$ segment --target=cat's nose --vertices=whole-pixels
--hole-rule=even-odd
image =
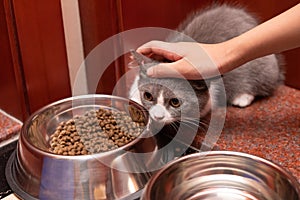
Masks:
[[[165,114],[163,109],[154,109],[156,110],[151,110],[156,112],[152,112],[153,116],[154,119],[158,121],[163,119],[164,117],[165,119]]]
[[[149,111],[150,115],[155,121],[159,121],[165,118],[165,108],[163,106],[159,105],[156,105],[152,107]]]
[[[164,115],[156,115],[155,114],[154,119],[158,121],[163,119],[164,117]]]

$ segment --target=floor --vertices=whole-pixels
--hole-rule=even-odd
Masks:
[[[217,149],[243,152],[255,155],[269,160],[281,166],[293,174],[298,180],[300,183],[300,91],[286,86],[282,86],[275,92],[274,96],[256,101],[253,105],[242,109],[234,107],[227,108],[225,125],[215,148]]]
[[[14,141],[18,140],[19,132],[22,126],[22,122],[0,109],[0,156],[1,154],[0,171],[2,172],[0,175],[1,178],[0,183],[0,199],[4,198],[5,199],[7,200],[12,199],[17,199],[11,192],[4,177],[5,177],[3,173],[5,170],[5,164],[7,161],[11,153],[14,149],[12,149],[16,146]]]
[[[16,140],[18,136],[18,134],[22,126],[22,122],[19,120],[10,115],[4,111],[0,109],[0,147],[5,145],[13,140]]]

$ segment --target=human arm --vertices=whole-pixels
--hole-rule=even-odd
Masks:
[[[152,41],[140,47],[137,51],[146,55],[158,57],[163,57],[174,62],[160,64],[147,70],[148,75],[156,77],[176,77],[178,76],[172,69],[178,72],[188,79],[199,79],[219,75],[219,73],[223,74],[232,70],[249,61],[269,54],[276,53],[295,48],[300,46],[300,4],[297,5],[277,16],[263,23],[239,36],[224,42],[216,44],[206,44],[191,42],[168,43],[157,41]]]

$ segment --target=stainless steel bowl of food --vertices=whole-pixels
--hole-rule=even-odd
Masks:
[[[162,166],[174,157],[171,155],[165,156],[159,152],[159,135],[154,135],[146,128],[149,121],[148,113],[141,105],[124,98],[106,95],[82,95],[61,100],[46,106],[33,114],[24,124],[21,131],[16,151],[10,158],[6,168],[6,175],[9,185],[16,194],[23,199],[134,199],[139,197],[143,188],[157,167]]]
[[[168,164],[151,178],[144,190],[141,199],[146,200],[166,199],[175,200],[179,200],[183,199],[193,200],[197,199],[206,200],[267,200],[300,200],[300,186],[294,177],[277,165],[264,159],[251,155],[243,153],[227,151],[213,151],[211,152],[197,153],[183,157]]]

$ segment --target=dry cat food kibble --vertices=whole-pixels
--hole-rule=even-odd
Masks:
[[[62,155],[84,155],[104,152],[118,148],[130,142],[140,135],[145,125],[142,115],[138,117],[136,111],[134,116],[130,117],[126,112],[111,110],[100,108],[101,109],[88,111],[83,115],[79,115],[67,121],[61,122],[54,132],[50,137],[50,152]],[[132,114],[131,110],[128,111]]]

